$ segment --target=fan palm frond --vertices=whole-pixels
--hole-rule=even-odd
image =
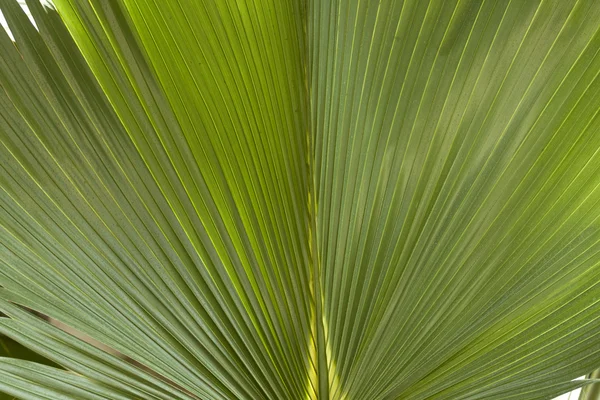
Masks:
[[[0,332],[54,363],[49,365],[7,357],[0,358],[0,390],[22,399],[272,399],[276,400],[483,399],[548,399],[594,380],[573,380],[600,366],[600,3],[596,1],[362,0],[55,0],[55,9],[27,0],[35,27],[15,0],[0,0],[0,6],[15,39],[0,31],[0,312]]]

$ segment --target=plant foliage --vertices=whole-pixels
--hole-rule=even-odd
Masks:
[[[14,0],[0,0],[0,6],[15,39],[0,31],[0,313],[0,332],[53,362],[52,366],[8,357],[0,357],[0,391],[22,399],[142,399],[404,400],[548,399],[591,381],[572,381],[600,366],[600,1],[589,0],[54,0],[56,10],[28,0],[35,27]],[[66,330],[38,316],[42,314],[61,322]]]

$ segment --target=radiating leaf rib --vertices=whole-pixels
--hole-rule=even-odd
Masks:
[[[42,364],[49,365],[57,367],[57,365],[48,360],[24,346],[6,336],[1,335],[0,338],[0,357],[7,357],[23,360],[30,361]],[[6,317],[4,316],[0,315],[0,317]],[[4,397],[0,397],[2,399]]]
[[[578,400],[590,400],[598,396],[599,392],[598,391],[600,388],[600,384],[597,382],[593,384],[585,387],[584,387],[581,392]],[[600,372],[596,370],[586,376],[586,379],[590,379],[597,380]]]
[[[313,129],[319,193],[317,222],[325,292],[325,312],[332,349],[330,364],[335,365],[341,383],[333,398],[484,398],[524,392],[511,384],[536,375],[529,385],[573,379],[597,362],[587,346],[594,346],[596,280],[598,227],[597,222],[597,98],[598,6],[592,2],[497,2],[491,1],[357,2],[312,2],[310,38],[315,50],[311,60]],[[486,347],[475,353],[468,349],[476,342]],[[551,307],[561,307],[561,313],[553,313]],[[580,303],[567,301],[580,295]]]
[[[0,390],[22,398],[273,399],[546,399],[590,382],[572,380],[599,366],[599,292],[600,122],[600,5],[592,0],[427,0],[192,1],[188,0],[56,0],[57,13],[28,0],[39,34],[14,0],[0,0],[16,43],[0,32],[0,310],[10,317],[0,320],[0,331],[61,365],[65,371],[5,358],[0,359]],[[67,333],[27,312],[30,308],[67,325]],[[85,335],[99,342],[101,349],[84,342]]]
[[[300,398],[308,390],[310,315],[308,292],[308,229],[306,148],[305,100],[300,57],[301,10],[291,2],[282,10],[265,2],[272,12],[197,4],[186,10],[174,3],[158,12],[157,5],[113,2],[56,2],[70,34],[55,14],[32,2],[32,12],[40,24],[39,36],[13,1],[1,6],[15,32],[18,52],[6,37],[3,43],[12,62],[4,65],[3,158],[10,157],[3,184],[3,253],[10,257],[2,267],[3,286],[22,303],[49,315],[95,338],[153,370],[178,387],[204,398]],[[248,35],[265,38],[282,53],[270,63],[264,63],[265,44],[253,42],[244,59],[240,51]],[[181,29],[191,40],[173,45],[174,29]],[[209,53],[205,68],[195,66],[203,51]],[[167,29],[162,18],[167,15],[175,20]],[[274,22],[288,37],[282,37],[270,26]],[[25,275],[32,282],[24,286],[21,280]],[[228,12],[227,26],[219,26]]]
[[[92,400],[109,399],[122,400],[131,398],[131,394],[115,390],[96,383],[90,380],[66,371],[27,361],[2,358],[0,362],[0,370],[6,379],[0,384],[0,389],[4,389],[22,399],[52,399],[56,398],[69,399],[88,399]]]
[[[185,394],[164,382],[164,378],[153,376],[146,371],[134,367],[127,362],[92,345],[30,315],[13,305],[4,304],[4,308],[8,308],[10,316],[20,321],[7,320],[1,323],[0,330],[7,335],[17,338],[39,353],[55,360],[69,369],[85,376],[108,387],[112,387],[116,390],[129,393],[129,396],[140,398],[148,397],[153,398],[178,398],[185,399],[196,398]],[[14,301],[19,299],[14,296],[9,296]]]

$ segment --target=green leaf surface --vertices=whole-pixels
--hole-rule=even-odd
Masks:
[[[31,3],[33,15],[40,20],[40,36],[13,1],[2,6],[16,39],[18,49],[4,36],[4,95],[3,164],[3,236],[8,257],[2,269],[7,291],[20,297],[19,303],[41,311],[121,352],[182,388],[203,398],[301,398],[308,384],[310,316],[308,278],[306,166],[300,161],[306,152],[302,112],[302,79],[286,79],[301,51],[283,43],[272,29],[273,22],[285,27],[292,44],[297,32],[294,10],[266,15],[262,26],[249,26],[245,9],[232,16],[230,31],[207,26],[213,11],[198,6],[185,12],[174,5],[164,10],[189,37],[183,49],[172,48],[157,38],[154,48],[144,24],[133,25],[130,18],[151,18],[147,15],[136,16],[134,1],[125,15],[125,4],[101,1],[94,3],[57,3],[68,28],[82,32],[72,40],[56,14]],[[219,70],[226,63],[234,66],[235,53],[218,45],[238,28],[248,30],[238,41],[269,28],[273,42],[281,46],[282,57],[265,66],[236,62],[241,67],[233,71]],[[194,35],[205,35],[201,43],[213,43],[211,58],[201,56]],[[165,23],[154,26],[154,35],[169,35]],[[262,46],[248,55],[259,60]],[[232,75],[246,80],[243,88]],[[161,61],[164,56],[171,61],[169,68]],[[208,79],[212,70],[222,75]],[[278,131],[286,130],[289,134],[280,138]],[[92,70],[77,50],[77,43]],[[192,27],[185,18],[197,21]],[[256,101],[249,104],[248,92]],[[158,12],[147,6],[145,12]]]
[[[0,31],[0,311],[9,316],[0,320],[0,332],[65,369],[0,357],[0,390],[23,399],[261,399],[286,400],[548,399],[593,381],[575,379],[600,366],[600,119],[600,3],[593,0],[379,0],[55,0],[56,11],[27,0],[37,30],[14,0],[0,0],[15,41]],[[21,305],[61,322],[60,328],[26,311]]]
[[[36,353],[5,336],[0,336],[0,357],[7,357],[33,361],[40,363],[48,363],[49,361],[45,359]],[[0,318],[7,317],[0,313]]]
[[[29,349],[10,339],[8,337],[2,336],[0,339],[0,357],[7,357],[38,362],[39,363],[47,363],[50,362]]]
[[[598,245],[599,123],[599,13],[598,2],[487,2],[393,2],[316,2],[311,27],[312,126],[316,171],[318,237],[332,368],[340,385],[333,398],[368,399],[450,399],[503,398],[533,387],[584,374],[598,364]]]
[[[600,397],[600,381],[595,383],[587,386],[583,388],[579,396],[579,400],[591,400],[596,399]],[[586,379],[591,379],[598,380],[600,377],[600,370],[595,370],[595,371],[587,375]]]
[[[0,335],[0,358],[10,358],[11,361],[22,360],[35,362],[35,365],[43,364],[57,366],[55,364],[36,353],[30,349],[11,339],[6,336]],[[8,394],[4,394],[0,392],[0,400],[12,400],[16,398]],[[2,317],[1,313],[0,317]]]

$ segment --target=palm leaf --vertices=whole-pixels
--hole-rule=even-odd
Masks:
[[[600,383],[594,383],[583,388],[580,394],[579,400],[591,400],[596,399],[600,397]],[[596,370],[588,375],[586,379],[598,379],[600,376],[600,370]]]
[[[600,126],[600,3],[591,0],[485,1],[244,0],[240,1],[55,0],[56,11],[28,1],[38,32],[14,0],[0,0],[15,42],[2,32],[0,68],[0,310],[11,318],[0,319],[0,332],[59,365],[65,370],[10,358],[0,358],[1,391],[23,399],[548,399],[592,381],[574,379],[600,366],[599,276]],[[31,309],[61,322],[60,328],[27,311]]]
[[[52,365],[50,366],[58,367],[57,365],[46,359],[24,346],[13,340],[12,340],[5,336],[0,336],[0,357],[3,361],[4,365],[9,365],[11,362],[16,364],[21,363],[43,368],[41,364]],[[15,397],[0,392],[0,400],[13,400]],[[35,362],[35,364],[29,364],[20,360],[31,361]],[[3,317],[1,313],[0,317]]]

